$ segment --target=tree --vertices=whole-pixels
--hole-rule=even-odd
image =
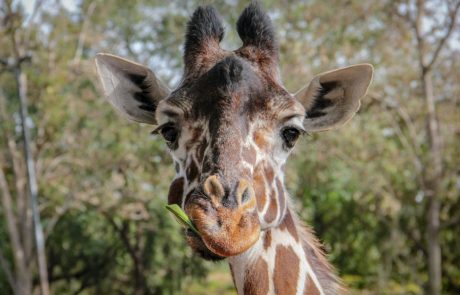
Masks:
[[[16,279],[12,278],[11,272],[5,264],[5,270],[8,275],[11,287],[16,294],[32,294],[32,276],[29,259],[37,258],[40,277],[41,291],[43,295],[49,294],[49,290],[43,231],[39,214],[37,196],[38,192],[37,181],[35,173],[35,161],[32,156],[30,131],[27,122],[29,118],[27,96],[27,76],[23,70],[23,63],[31,58],[27,54],[27,49],[28,36],[20,41],[16,30],[20,29],[18,25],[22,20],[18,11],[14,11],[11,1],[6,1],[6,10],[2,21],[5,26],[5,38],[10,38],[13,55],[12,61],[3,60],[2,64],[14,73],[17,94],[19,98],[20,114],[20,120],[25,167],[21,174],[17,157],[14,161],[16,184],[19,191],[22,174],[26,173],[29,200],[25,199],[26,193],[18,193],[18,200],[19,214],[15,216],[10,190],[3,170],[0,166],[0,186],[2,190],[3,202],[5,208],[10,240],[12,244],[12,252],[14,253],[16,270]],[[36,255],[32,254],[32,244],[28,239],[27,235],[35,235]],[[15,159],[14,140],[9,138],[10,155]],[[6,115],[3,108],[2,121],[6,122]],[[4,136],[8,138],[8,131],[4,129]],[[32,220],[28,220],[28,215],[32,215]],[[18,221],[21,216],[26,218]],[[20,231],[24,236],[19,236]]]
[[[423,189],[426,195],[429,199],[428,209],[426,214],[427,218],[427,230],[426,237],[428,248],[428,254],[429,280],[430,294],[435,295],[441,294],[441,278],[442,274],[441,263],[440,227],[441,195],[443,192],[441,185],[442,179],[445,172],[442,161],[442,136],[440,130],[438,117],[436,109],[436,101],[433,86],[433,67],[436,66],[440,53],[450,38],[453,31],[457,24],[457,17],[460,6],[460,1],[451,1],[446,2],[447,8],[446,23],[439,27],[433,24],[430,33],[424,33],[425,19],[427,11],[432,15],[438,12],[428,11],[427,3],[423,0],[418,0],[415,5],[415,16],[407,12],[407,17],[413,26],[416,39],[419,59],[420,83],[422,86],[422,92],[426,105],[427,134],[429,135],[429,160],[424,173],[424,185]],[[434,51],[430,52],[431,51],[427,46],[428,40],[433,38],[437,41],[434,42]],[[439,38],[435,37],[439,32],[443,35]]]

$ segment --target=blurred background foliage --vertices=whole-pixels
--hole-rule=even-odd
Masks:
[[[2,114],[0,133],[0,165],[13,199],[13,212],[18,215],[18,228],[24,229],[20,239],[22,244],[31,244],[25,254],[31,289],[39,294],[39,281],[35,258],[27,214],[21,216],[20,197],[26,195],[19,111],[18,89],[13,72],[8,66],[14,55],[13,33],[29,58],[21,67],[27,78],[28,108],[31,117],[26,121],[32,132],[32,148],[39,187],[39,207],[45,234],[48,277],[51,292],[57,294],[235,294],[226,263],[208,264],[193,256],[176,224],[163,208],[174,171],[162,140],[149,134],[152,127],[129,123],[117,115],[102,97],[93,62],[96,52],[110,52],[148,65],[173,88],[178,83],[182,69],[182,45],[187,19],[198,5],[213,3],[223,16],[227,32],[222,47],[236,50],[241,44],[234,29],[236,20],[247,1],[234,0],[218,1],[189,0],[151,1],[94,0],[56,1],[4,1],[1,5],[0,57],[3,63],[0,73],[0,110]],[[429,203],[424,182],[431,159],[427,115],[421,82],[417,41],[408,18],[415,5],[413,1],[338,1],[268,1],[263,1],[276,26],[281,48],[280,61],[285,86],[294,93],[317,73],[354,63],[371,62],[375,68],[374,82],[356,117],[341,130],[309,136],[299,143],[287,167],[287,184],[303,220],[314,228],[343,279],[356,294],[429,294],[427,214]],[[460,96],[460,31],[457,23],[431,71],[442,146],[443,173],[439,177],[439,241],[442,251],[442,294],[460,294]],[[18,278],[14,244],[9,233],[6,210],[2,202],[0,214],[0,294],[16,293],[7,272]],[[431,53],[446,28],[445,15],[453,1],[432,0],[426,3],[425,49]]]

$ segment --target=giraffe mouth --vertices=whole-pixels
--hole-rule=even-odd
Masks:
[[[185,205],[185,210],[200,233],[200,236],[187,232],[187,241],[192,248],[202,256],[210,256],[214,258],[220,259],[241,254],[247,250],[255,244],[259,238],[261,230],[257,210],[250,210],[246,207],[227,207],[221,204],[216,204],[201,196],[197,195],[191,197]]]
[[[187,240],[188,243],[197,254],[201,257],[206,260],[213,261],[219,261],[224,259],[227,257],[220,256],[208,249],[207,247],[200,236],[192,230],[188,229],[186,229],[185,233]]]

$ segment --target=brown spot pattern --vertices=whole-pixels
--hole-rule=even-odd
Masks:
[[[196,163],[195,165],[195,161],[192,160],[187,168],[186,173],[187,179],[190,184],[192,182],[197,178],[198,174],[198,169]]]
[[[265,212],[264,220],[268,223],[270,223],[274,221],[278,214],[278,208],[276,194],[275,190],[272,189],[270,198],[269,200],[270,204],[268,209],[266,213]]]
[[[199,126],[197,128],[196,126],[193,130],[192,140],[196,141],[201,135],[203,131],[203,128]]]
[[[261,131],[255,131],[253,137],[254,141],[256,144],[260,149],[264,149],[266,147],[267,143],[265,136],[265,134]]]
[[[280,215],[284,214],[284,212],[286,204],[286,200],[284,191],[284,187],[278,177],[276,180],[276,184],[278,192],[278,198],[280,209]]]
[[[193,146],[197,143],[202,133],[203,129],[200,127],[196,127],[192,129],[192,137],[186,144],[186,149],[187,151],[191,150]]]
[[[327,260],[323,251],[321,244],[308,227],[303,228],[302,236],[304,252],[308,262],[311,266],[314,271],[317,278],[323,289],[326,294],[339,294],[346,293],[346,289],[342,285],[342,284],[336,275],[334,270]]]
[[[282,230],[287,230],[293,238],[297,241],[300,239],[299,238],[295,224],[291,213],[290,210],[288,210],[285,215],[285,217],[279,228]]]
[[[272,167],[267,164],[266,164],[264,168],[265,172],[266,179],[268,184],[271,185],[273,181],[274,177],[274,171]]]
[[[304,291],[304,295],[319,295],[320,293],[310,276],[309,275],[305,281]]]
[[[263,245],[265,250],[266,250],[271,246],[272,234],[271,230],[270,229],[265,232],[264,240],[264,244]]]
[[[183,195],[184,183],[184,179],[185,178],[181,177],[172,182],[169,189],[168,198],[168,204],[174,204],[181,205]]]
[[[276,249],[275,265],[273,278],[274,282],[275,292],[278,295],[288,295],[295,294],[296,290],[299,273],[299,257],[296,255],[291,246],[286,247],[279,244]]]
[[[254,189],[256,196],[257,201],[257,205],[259,212],[262,211],[265,205],[267,197],[266,198],[265,184],[264,175],[260,172],[262,172],[259,165],[255,170],[254,175],[253,183]]]
[[[258,259],[247,271],[246,277],[245,277],[243,294],[248,295],[267,295],[269,288],[269,280],[268,267],[267,263],[263,258],[259,257]]]

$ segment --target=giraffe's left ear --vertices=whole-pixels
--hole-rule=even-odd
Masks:
[[[158,103],[168,95],[170,91],[166,85],[162,83],[150,69],[142,65],[111,54],[98,53],[95,60],[97,72],[103,87],[105,96],[118,112],[130,120],[137,122],[156,125],[155,112]]]
[[[306,114],[304,122],[305,129],[310,132],[321,131],[335,128],[341,126],[354,116],[360,106],[360,98],[365,95],[372,79],[373,73],[373,67],[369,64],[360,64],[320,74],[312,79],[310,83],[295,94],[296,98],[302,103],[306,110]]]

